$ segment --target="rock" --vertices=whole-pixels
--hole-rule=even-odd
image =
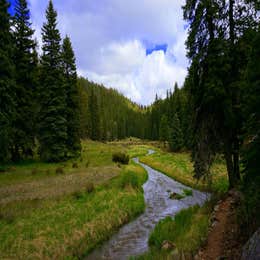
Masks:
[[[170,241],[164,240],[166,241],[163,241],[161,248],[163,250],[171,250],[176,249],[176,245]]]
[[[219,205],[216,205],[214,208],[214,212],[218,211],[219,207]]]
[[[218,221],[216,219],[212,224],[211,226],[213,227],[217,225],[218,223]]]
[[[260,228],[259,228],[248,241],[244,246],[242,250],[242,253],[241,260],[249,260],[247,259],[254,260],[259,260],[260,258]]]
[[[183,198],[184,198],[184,196],[180,194],[173,192],[172,192],[169,197],[171,199],[175,200],[179,200]]]

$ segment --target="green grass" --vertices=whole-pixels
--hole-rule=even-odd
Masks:
[[[164,241],[169,241],[175,245],[177,249],[176,251],[185,255],[192,256],[196,253],[198,249],[205,240],[207,235],[208,229],[209,216],[208,211],[208,207],[204,205],[201,209],[199,206],[195,206],[185,209],[176,214],[175,218],[168,217],[164,219],[158,223],[153,231],[150,235],[149,240],[150,251],[147,253],[137,258],[138,259],[171,259],[171,252],[161,249],[162,245]]]
[[[192,196],[193,195],[193,191],[190,189],[183,189],[183,192],[185,196]]]
[[[128,154],[130,158],[138,157],[143,156],[147,154],[149,149],[155,150],[155,147],[154,147],[150,145],[131,145],[129,151],[128,149]]]
[[[127,151],[127,146],[104,144],[89,141],[83,143],[83,151],[82,158],[73,165],[74,161],[57,164],[46,164],[38,162],[30,162],[13,166],[5,173],[1,177],[5,184],[0,186],[0,259],[14,258],[23,259],[51,259],[78,258],[85,255],[103,241],[107,239],[121,226],[140,214],[145,208],[142,185],[147,179],[147,172],[140,166],[133,163],[120,168],[112,162],[112,153],[118,151]],[[59,175],[54,172],[57,167],[63,167],[64,173]]]
[[[45,163],[38,160],[38,159],[5,166],[5,171],[0,173],[0,187],[12,184],[31,181],[36,180],[40,180],[44,178],[48,178],[49,179],[57,176],[56,171],[57,168],[62,168],[65,175],[66,174],[71,174],[80,172],[84,171],[88,168],[100,167],[105,166],[111,166],[115,165],[111,159],[113,153],[118,152],[127,152],[130,147],[119,144],[117,145],[90,141],[82,141],[82,154],[80,158],[59,163]],[[76,164],[77,168],[72,167]]]
[[[226,192],[228,188],[228,184],[226,168],[224,163],[219,160],[214,163],[211,170],[212,172],[212,183],[210,184],[206,181],[201,180],[199,181],[193,178],[194,173],[190,155],[189,153],[167,153],[160,150],[156,150],[158,151],[152,155],[140,157],[140,161],[150,166],[155,169],[160,171],[164,173],[170,177],[184,184],[199,190],[203,190],[212,191],[220,193]]]

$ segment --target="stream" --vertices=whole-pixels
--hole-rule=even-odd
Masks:
[[[127,259],[131,256],[136,256],[146,252],[149,250],[148,241],[149,235],[159,221],[168,216],[174,217],[173,216],[182,209],[189,207],[196,204],[202,205],[208,198],[209,194],[192,189],[170,178],[158,171],[142,163],[140,163],[138,158],[133,158],[134,161],[144,167],[148,174],[148,181],[143,185],[144,195],[146,206],[145,212],[133,221],[123,226],[121,229],[99,248],[95,250],[88,256],[84,259],[91,260],[108,259],[119,260]],[[168,198],[172,192],[178,193],[182,193],[182,190],[187,188],[192,190],[193,192],[192,196],[188,196],[180,200],[175,200]],[[151,149],[148,154],[154,153]]]

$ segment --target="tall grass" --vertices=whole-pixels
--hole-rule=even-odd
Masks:
[[[0,186],[0,259],[9,259],[13,258],[22,259],[78,259],[85,255],[94,248],[108,238],[124,224],[128,222],[142,212],[145,208],[142,187],[147,178],[147,174],[142,167],[133,163],[121,168],[116,167],[111,159],[112,153],[122,149],[121,146],[113,146],[92,142],[84,143],[82,159],[77,161],[78,168],[72,167],[73,163],[55,164],[29,163],[25,165],[15,165],[15,170],[9,169],[8,177],[4,176],[5,186]],[[56,167],[64,167],[64,174],[55,174]],[[36,174],[31,175],[31,169],[37,168]],[[85,165],[88,159],[90,165],[86,170]],[[52,171],[47,175],[45,170]],[[19,180],[11,181],[18,176]]]
[[[164,241],[169,241],[173,243],[176,247],[177,252],[182,253],[191,257],[196,253],[198,249],[205,240],[207,235],[209,218],[208,212],[208,208],[205,206],[201,208],[198,206],[194,206],[187,209],[185,209],[176,214],[175,218],[168,217],[164,219],[158,223],[153,231],[150,235],[149,240],[150,251],[147,253],[137,258],[138,259],[171,259],[170,256],[171,256],[169,251],[162,250],[162,245]]]

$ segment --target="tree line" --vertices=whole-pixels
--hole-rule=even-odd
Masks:
[[[0,162],[17,161],[32,157],[36,150],[43,161],[61,161],[78,155],[81,149],[80,142],[79,96],[75,58],[70,38],[66,36],[62,41],[57,25],[57,13],[54,8],[51,0],[46,11],[46,21],[42,27],[42,54],[38,55],[36,42],[33,38],[34,33],[30,19],[30,14],[26,0],[17,0],[15,6],[15,12],[13,16],[8,13],[9,4],[6,0],[0,0],[0,99]]]

